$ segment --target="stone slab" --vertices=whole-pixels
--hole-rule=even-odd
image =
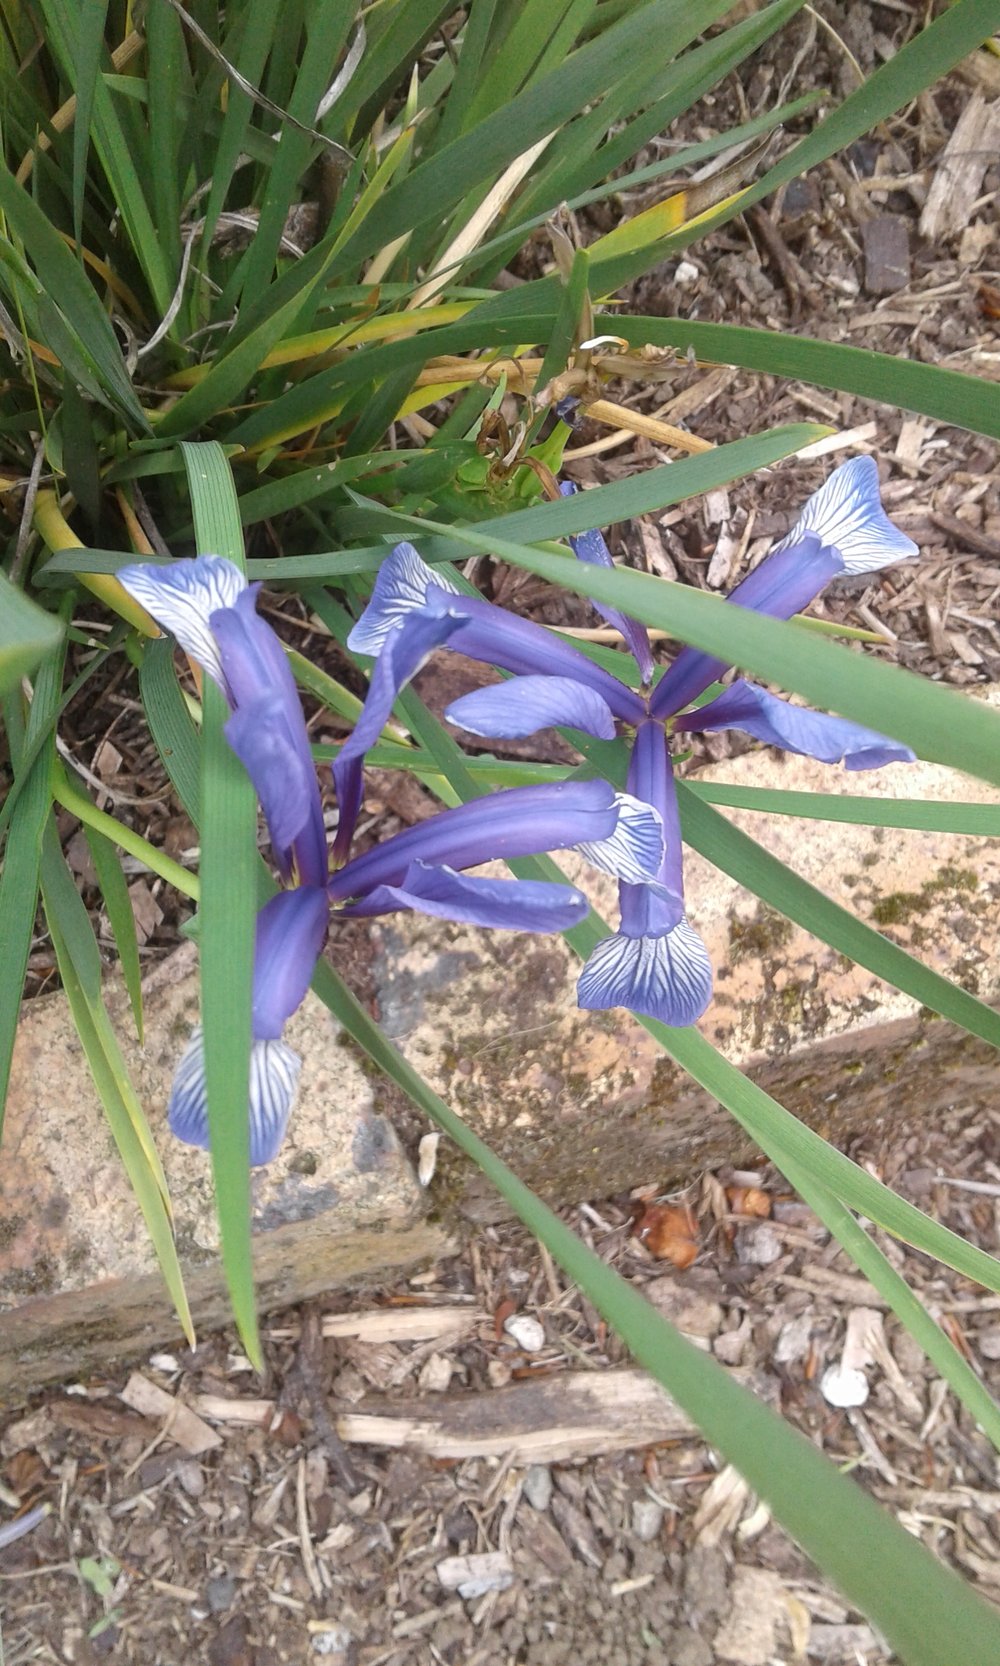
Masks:
[[[678,1182],[702,1165],[749,1155],[751,1147],[716,1101],[693,1084],[629,1015],[580,1013],[573,992],[579,964],[561,940],[493,935],[408,917],[389,916],[375,925],[382,1024],[410,1060],[536,1189],[558,1202],[605,1196],[643,1181]],[[838,1138],[894,1117],[930,1114],[958,1093],[985,1101],[995,1092],[996,1053],[786,921],[700,856],[687,851],[685,873],[689,918],[706,940],[716,972],[716,998],[698,1027],[725,1055],[814,1128]],[[988,1002],[1000,1001],[1000,841],[725,811],[721,813],[841,904]],[[982,783],[926,762],[852,774],[802,758],[754,751],[698,772],[698,781],[794,790],[996,803],[996,794]],[[571,859],[562,864],[609,921],[617,919],[614,883]],[[455,1172],[454,1189],[467,1213],[489,1219],[496,1209],[492,1191]]]
[[[0,1396],[14,1396],[44,1380],[75,1373],[178,1333],[143,1223],[102,1111],[64,999],[57,995],[29,1003],[24,1009],[15,1050],[0,1160],[0,1382]],[[424,1222],[426,1199],[391,1125],[375,1108],[373,1083],[323,1005],[310,995],[285,1033],[304,1059],[298,1101],[289,1136],[276,1163],[252,1173],[258,1283],[263,1310],[348,1282],[377,1279],[446,1251],[446,1234]],[[133,1081],[148,1114],[173,1200],[177,1241],[196,1323],[202,1328],[224,1322],[228,1311],[219,1270],[210,1165],[207,1156],[170,1138],[163,1122],[173,1066],[197,1018],[198,986],[194,948],[187,945],[156,970],[145,986],[146,1043],[140,1049],[124,993],[109,983],[106,999]]]
[[[627,1013],[584,1014],[575,1007],[576,961],[561,940],[484,932],[401,914],[371,924],[379,1018],[406,1056],[536,1189],[561,1203],[605,1196],[639,1183],[671,1184],[707,1164],[748,1156],[749,1143],[715,1101],[689,1080]],[[28,1005],[18,1038],[0,1166],[0,1393],[14,1396],[45,1380],[80,1373],[176,1334],[145,1235],[61,996]],[[692,852],[685,871],[690,917],[707,942],[716,970],[716,998],[699,1027],[724,1053],[811,1125],[834,1137],[960,1103],[989,1104],[995,1095],[996,1054],[801,932]],[[310,996],[286,1034],[305,1060],[297,1106],[281,1157],[253,1180],[261,1306],[276,1306],[352,1280],[383,1278],[449,1247],[445,1230],[425,1219],[426,1199],[379,1104],[381,1089],[322,1006]],[[988,1001],[1000,1000],[1000,841],[880,829],[725,811],[732,820],[832,896]],[[167,1137],[163,1113],[172,1070],[198,1013],[193,951],[186,947],[155,974],[148,988],[146,1046],[136,1045],[126,1001],[111,988],[113,1018],[168,1173],[181,1252],[199,1324],[224,1321],[208,1160]],[[989,787],[925,763],[854,776],[807,761],[757,751],[704,770],[700,780],[805,790],[993,802]],[[432,1202],[443,1217],[492,1218],[497,1199],[442,1140]],[[578,864],[572,870],[607,918],[615,919],[614,886]]]

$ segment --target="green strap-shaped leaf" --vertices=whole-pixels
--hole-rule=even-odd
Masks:
[[[224,737],[223,726],[229,715],[224,697],[206,675],[204,679],[200,793],[201,877],[200,943],[201,1001],[212,1159],[224,1265],[234,1313],[248,1355],[259,1367],[261,1356],[253,1287],[248,1107],[251,1042],[251,998],[257,887],[256,798],[248,776]],[[183,446],[199,552],[222,554],[243,568],[242,526],[228,462],[220,445],[210,442]]]
[[[46,612],[25,596],[0,569],[0,696],[15,687],[47,655],[55,651],[63,634],[63,628],[58,618]]]

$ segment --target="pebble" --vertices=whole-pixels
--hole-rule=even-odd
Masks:
[[[553,1491],[553,1485],[551,1473],[547,1465],[535,1464],[529,1467],[524,1477],[523,1488],[524,1495],[528,1502],[536,1511],[543,1512],[549,1508]]]
[[[823,1375],[820,1382],[821,1393],[828,1403],[839,1408],[854,1408],[865,1404],[869,1395],[869,1385],[862,1369],[839,1364],[829,1368]]]
[[[512,1564],[508,1556],[501,1552],[489,1552],[462,1556],[447,1557],[437,1564],[437,1575],[444,1590],[457,1590],[459,1596],[467,1600],[476,1598],[489,1592],[505,1590],[513,1584],[515,1576]]]
[[[329,1628],[313,1634],[311,1641],[313,1653],[323,1656],[346,1655],[353,1640],[350,1630],[342,1624],[333,1624]]]
[[[519,1314],[512,1314],[504,1322],[504,1332],[522,1351],[530,1353],[538,1352],[544,1347],[546,1338],[544,1328],[540,1321],[531,1315]]]
[[[174,1473],[182,1489],[189,1497],[196,1498],[201,1497],[205,1489],[205,1478],[200,1464],[193,1459],[186,1459],[178,1462]]]
[[[653,1500],[648,1498],[634,1499],[631,1508],[631,1525],[633,1535],[642,1542],[647,1543],[652,1542],[658,1535],[662,1525],[664,1512],[661,1506]]]
[[[210,1578],[206,1584],[205,1594],[209,1609],[212,1614],[219,1614],[225,1612],[232,1604],[236,1589],[235,1582],[231,1575],[226,1574]]]

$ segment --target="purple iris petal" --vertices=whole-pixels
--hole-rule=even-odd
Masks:
[[[223,556],[203,555],[193,559],[180,559],[168,564],[139,564],[124,566],[116,574],[122,585],[213,679],[232,704],[231,697],[210,619],[216,610],[232,608],[247,589],[247,582],[240,569]]]
[[[311,756],[302,757],[282,699],[273,691],[237,708],[224,727],[227,740],[249,774],[267,822],[275,861],[284,879],[290,879],[293,863],[303,884],[322,887],[329,867],[320,800]]]
[[[332,874],[327,888],[334,902],[364,897],[379,885],[401,885],[412,861],[462,870],[492,859],[506,859],[574,846],[586,839],[601,840],[614,836],[621,815],[617,795],[607,782],[594,780],[510,789],[457,806],[386,839],[377,847],[353,859]]]
[[[915,762],[915,754],[910,748],[862,725],[837,717],[793,705],[759,687],[740,679],[713,701],[676,722],[678,730],[705,732],[737,728],[768,744],[830,763],[842,762],[848,771],[875,768],[895,761]]]
[[[600,942],[588,958],[577,985],[578,1003],[584,1010],[604,1010],[620,1005],[676,1028],[694,1023],[706,1010],[712,994],[712,968],[705,945],[683,916],[673,927],[656,934],[629,935],[624,929]]]
[[[683,897],[682,849],[679,814],[671,760],[661,724],[648,720],[638,727],[630,758],[627,784],[629,793],[636,799],[653,807],[662,825],[664,848],[660,868],[654,877],[679,898]]]
[[[287,1127],[301,1066],[300,1057],[281,1040],[262,1040],[253,1042],[250,1063],[249,1086],[249,1157],[252,1166],[259,1166],[272,1160],[279,1150]],[[168,1121],[172,1133],[183,1142],[205,1149],[210,1146],[204,1053],[202,1033],[199,1027],[193,1033],[175,1073],[168,1108]]]
[[[616,717],[636,723],[644,713],[644,704],[640,697],[617,678],[542,626],[509,613],[504,609],[481,599],[462,596],[454,601],[454,609],[462,616],[463,624],[449,645],[469,657],[517,674],[540,674],[569,678],[589,687],[602,697]]]
[[[614,739],[615,720],[604,698],[575,679],[537,675],[515,677],[505,683],[476,690],[451,703],[444,714],[448,720],[475,735],[491,738],[523,738],[546,728],[563,725],[572,727],[599,738]]]
[[[843,571],[835,550],[822,546],[813,534],[806,534],[801,542],[786,545],[768,555],[726,598],[728,602],[781,619],[788,619],[807,608],[828,582]],[[696,698],[729,667],[729,662],[686,646],[673,662],[653,692],[650,704],[653,714],[662,719],[673,715]]]
[[[460,874],[447,867],[429,865],[418,861],[410,864],[400,885],[378,885],[359,902],[349,905],[343,912],[353,915],[373,915],[405,909],[477,926],[544,933],[566,930],[581,922],[589,908],[588,900],[578,891],[565,885],[531,881],[487,879]]]
[[[592,605],[607,622],[620,632],[629,650],[634,656],[645,684],[651,681],[654,669],[654,663],[646,629],[642,624],[619,611],[592,600]],[[602,533],[598,530],[592,530],[579,535],[569,537],[569,541],[576,558],[586,563],[612,568],[614,563]],[[578,490],[573,482],[560,482],[560,492],[563,497],[574,495]]]
[[[836,549],[842,572],[858,574],[874,571],[900,560],[911,558],[918,553],[918,546],[892,523],[882,505],[877,467],[872,457],[862,456],[845,463],[832,473],[822,487],[809,498],[796,524],[774,553],[802,542],[805,535],[815,535],[822,545]]]
[[[253,1033],[255,1040],[276,1039],[280,1037],[285,1024],[304,999],[325,939],[329,916],[329,902],[324,888],[303,886],[275,894],[260,911],[256,923],[253,994]]]
[[[283,646],[270,625],[255,612],[257,585],[240,593],[233,607],[214,611],[210,622],[235,710],[226,727],[227,738],[251,776],[267,820],[276,859],[284,877],[288,879],[293,855],[300,879],[307,885],[324,884],[328,860],[320,796],[300,700]]]
[[[304,886],[274,895],[258,914],[255,939],[252,1020],[253,1041],[250,1060],[248,1113],[250,1162],[254,1167],[271,1161],[279,1149],[287,1127],[301,1065],[298,1055],[280,1039],[284,1025],[303,1001],[328,928],[329,904],[324,888]],[[206,1150],[210,1142],[203,1038],[200,1027],[194,1031],[175,1072],[168,1108],[169,1127],[177,1138]]]
[[[431,586],[458,594],[458,588],[444,569],[431,567],[423,561],[412,544],[405,542],[396,546],[380,566],[369,602],[348,636],[347,644],[353,651],[374,657],[379,654],[387,639],[411,614],[424,606]]]
[[[839,467],[807,502],[794,528],[726,598],[730,602],[783,620],[805,610],[831,580],[845,573],[865,573],[917,554],[917,546],[890,521],[881,504],[877,469],[873,459],[864,456]],[[654,715],[664,719],[681,710],[707,688],[727,667],[727,663],[688,646],[680,653],[654,691],[650,706]]]
[[[459,628],[461,621],[448,606],[446,592],[437,589],[436,593],[442,600],[410,614],[389,632],[373,669],[366,701],[351,736],[341,749],[332,767],[338,800],[338,826],[334,849],[334,863],[344,862],[348,854],[361,804],[364,756],[377,740],[389,717],[398,693],[419,669],[433,649],[447,641]]]

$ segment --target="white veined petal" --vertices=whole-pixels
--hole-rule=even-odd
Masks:
[[[778,548],[797,542],[806,533],[814,533],[825,546],[835,548],[841,557],[846,572],[858,574],[877,570],[889,564],[916,556],[918,546],[894,525],[881,504],[877,466],[871,457],[863,456],[852,460],[835,470],[821,488],[809,498],[794,528]]]
[[[374,657],[380,652],[389,634],[404,622],[408,615],[424,606],[431,585],[459,594],[459,587],[443,569],[433,568],[425,563],[411,544],[404,542],[394,548],[379,569],[370,601],[349,634],[348,645],[352,650]]]
[[[175,1072],[168,1107],[168,1120],[171,1131],[179,1140],[203,1149],[209,1149],[207,1098],[202,1030],[199,1025],[193,1031]]]
[[[227,685],[210,620],[213,612],[234,606],[237,598],[247,587],[247,579],[235,564],[222,556],[204,555],[167,564],[135,564],[120,569],[117,575],[123,586],[212,678],[226,694]]]
[[[253,1167],[268,1163],[276,1156],[284,1137],[294,1100],[302,1061],[282,1040],[255,1040],[252,1050],[250,1068],[250,1162]]]
[[[578,1005],[587,1010],[605,1010],[618,1005],[654,1018],[674,1028],[693,1024],[705,1011],[711,998],[713,982],[711,962],[703,942],[684,917],[672,930],[663,934],[633,937],[618,933],[600,942],[590,954],[578,983]]]
[[[662,818],[655,808],[627,793],[616,793],[615,800],[619,808],[619,816],[615,831],[606,839],[578,844],[575,848],[585,859],[601,870],[626,883],[645,884],[655,880],[663,861],[664,853],[664,831]]]
[[[251,1166],[258,1166],[272,1160],[282,1143],[293,1104],[301,1065],[300,1057],[281,1040],[256,1040],[252,1046],[249,1082],[249,1137]],[[172,1133],[183,1142],[208,1150],[210,1144],[203,1039],[201,1026],[195,1028],[175,1072],[168,1109],[168,1121]]]

